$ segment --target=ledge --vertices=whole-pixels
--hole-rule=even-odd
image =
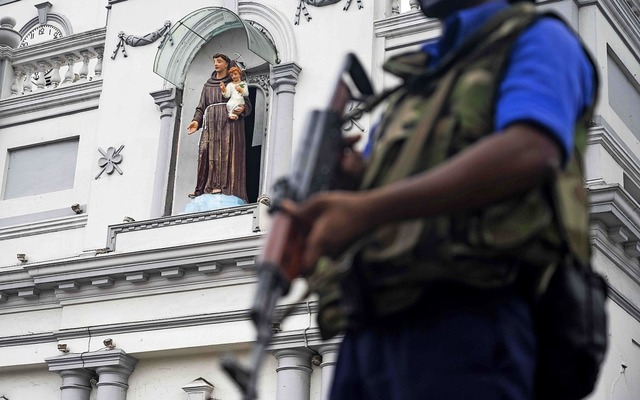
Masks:
[[[108,231],[107,248],[111,251],[115,251],[116,247],[117,235],[130,232],[154,230],[160,228],[190,224],[198,222],[215,220],[220,219],[243,215],[253,214],[258,207],[254,204],[218,210],[194,213],[185,214],[133,222],[110,225]]]
[[[43,221],[34,222],[10,226],[8,227],[0,228],[0,240],[8,240],[23,237],[55,232],[66,230],[77,229],[85,227],[87,223],[88,215],[86,214],[80,214],[67,217],[56,218]]]
[[[640,242],[640,216],[638,213],[639,206],[619,184],[609,185],[593,186],[588,188],[590,200],[590,214],[592,220],[601,222],[608,228],[610,233],[615,234],[614,243],[620,243],[627,246],[636,243]],[[634,258],[638,258],[637,254]]]
[[[202,314],[180,317],[123,323],[91,326],[91,337],[98,337],[163,330],[198,326],[215,325],[239,322],[250,322],[249,309],[236,310],[211,314]],[[0,337],[0,347],[19,346],[69,341],[88,337],[87,326],[69,329],[63,329],[53,332],[47,332],[35,334]],[[293,330],[275,334],[270,348],[274,349],[284,347],[288,347],[293,343],[303,342],[304,332],[299,330]],[[295,303],[290,316],[303,315],[308,314],[309,310],[315,315],[319,309],[316,301],[309,302],[309,309],[306,303]],[[321,344],[318,328],[312,327],[307,330],[307,340]],[[278,305],[275,313],[283,314],[286,305]]]
[[[100,95],[102,90],[102,79],[94,79],[96,80],[80,83],[76,83],[52,89],[44,90],[0,100],[0,129],[12,126],[54,117],[98,108]]]
[[[102,27],[97,29],[72,35],[43,43],[33,45],[20,48],[14,50],[13,60],[13,64],[23,64],[36,62],[53,57],[62,55],[73,54],[81,59],[82,56],[81,51],[89,50],[96,54],[102,55],[104,49],[106,36],[106,27]]]
[[[374,28],[375,36],[386,39],[385,46],[386,50],[391,50],[408,46],[424,42],[426,38],[423,36],[430,31],[434,31],[434,37],[438,35],[440,31],[440,23],[435,19],[429,19],[419,10],[404,13],[380,20],[374,22]]]

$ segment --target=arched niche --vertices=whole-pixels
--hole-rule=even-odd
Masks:
[[[172,58],[170,65],[176,72],[184,71],[184,76],[167,80],[175,85],[183,104],[173,115],[176,124],[174,145],[166,144],[173,147],[171,159],[172,171],[169,175],[170,183],[164,187],[170,187],[168,208],[173,215],[182,213],[190,200],[187,196],[195,187],[199,131],[188,137],[186,127],[192,118],[204,83],[213,71],[211,56],[218,52],[226,53],[233,60],[239,52],[247,68],[247,78],[254,103],[254,125],[259,133],[252,132],[247,138],[247,144],[259,146],[259,176],[249,176],[255,173],[256,148],[252,149],[254,164],[247,168],[249,185],[254,185],[247,188],[251,201],[258,195],[269,194],[273,181],[288,171],[290,166],[293,117],[293,99],[300,69],[296,63],[297,53],[293,28],[288,20],[278,12],[257,2],[249,1],[239,1],[238,11],[245,28],[251,27],[253,33],[258,32],[274,45],[279,63],[269,64],[249,50],[246,36],[222,31],[205,41],[201,40],[202,35],[193,35],[191,46],[193,53],[188,53],[181,45],[182,56]]]
[[[186,196],[195,189],[196,173],[200,130],[191,135],[187,134],[186,127],[192,118],[199,100],[203,85],[209,78],[213,71],[212,55],[216,53],[224,53],[232,59],[240,58],[246,65],[246,79],[249,84],[251,100],[254,106],[254,111],[245,121],[246,132],[245,141],[247,145],[247,188],[251,201],[255,202],[260,190],[259,187],[263,169],[263,145],[267,136],[264,130],[268,125],[269,100],[271,95],[269,86],[262,83],[269,78],[269,64],[248,50],[246,43],[242,38],[233,32],[226,32],[214,37],[197,52],[187,72],[183,85],[183,93],[176,161],[173,207],[173,214],[180,214],[191,200]],[[255,129],[256,125],[263,128]]]

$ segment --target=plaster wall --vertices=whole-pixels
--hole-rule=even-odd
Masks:
[[[232,281],[214,288],[200,288],[195,284],[174,287],[171,292],[159,294],[142,289],[138,296],[79,304],[65,306],[62,315],[61,326],[68,329],[77,327],[159,320],[174,317],[208,314],[250,308],[254,286]]]
[[[104,25],[107,17],[108,11],[105,7],[108,0],[82,0],[81,4],[76,0],[55,0],[50,2],[53,5],[49,13],[62,15],[68,19],[71,23],[74,34],[91,30]],[[1,6],[2,15],[9,15],[16,19],[17,23],[15,29],[19,30],[33,18],[38,18],[38,11],[34,5],[44,2],[41,0],[21,0],[16,2]]]
[[[166,244],[168,237],[172,246],[187,245],[212,241],[229,239],[254,235],[252,228],[253,218],[252,214],[245,214],[231,219],[223,220],[216,220],[199,223],[197,227],[192,224],[171,226],[156,230],[148,230],[132,231],[118,234],[117,241],[117,252],[136,251],[160,247]]]
[[[4,395],[7,399],[31,399],[54,400],[59,399],[59,388],[61,384],[61,378],[57,375],[49,372],[45,365],[39,367],[27,368],[14,371],[7,371],[0,368],[0,396]]]
[[[608,58],[615,55],[628,71],[640,71],[640,49],[634,49],[625,38],[621,36],[616,24],[596,6],[581,8],[580,13],[582,24],[580,31],[581,35],[592,52],[600,69],[601,87],[597,112],[610,125],[612,129],[629,148],[635,154],[640,153],[640,141],[610,106],[608,99],[619,94],[610,91],[607,80],[608,72]],[[640,88],[640,77],[636,74],[629,77],[633,85]]]
[[[57,342],[52,341],[48,342],[17,346],[3,346],[0,350],[0,381],[10,373],[18,374],[26,368],[35,368],[47,370],[45,359],[51,357],[55,357],[63,354],[57,348]],[[49,382],[52,378],[56,379],[56,375],[49,372],[47,373],[52,374],[41,381],[45,382]],[[14,389],[29,390],[29,386],[25,387],[14,387]],[[81,352],[83,348],[78,348]],[[2,388],[2,383],[0,383],[0,388]]]
[[[11,149],[70,138],[79,137],[78,154],[75,174],[74,187],[70,189],[10,199],[0,199],[0,206],[2,210],[1,218],[6,218],[65,208],[69,208],[69,215],[74,215],[70,208],[74,203],[85,204],[89,201],[89,186],[93,179],[92,172],[99,172],[97,161],[100,155],[93,145],[98,113],[96,109],[69,115],[59,115],[55,117],[41,120],[25,121],[19,125],[2,128],[0,146],[0,188],[4,188],[8,165],[8,156]],[[45,174],[41,179],[47,179]]]
[[[628,400],[640,398],[640,370],[636,364],[640,357],[640,328],[637,320],[633,318],[613,302],[609,302],[607,309],[610,323],[610,339],[608,352],[602,368],[596,390],[586,399],[591,400],[611,399],[616,400]]]
[[[214,386],[211,398],[218,399],[226,399],[239,398],[240,394],[234,385],[220,369],[219,360],[222,354],[214,352],[206,352],[198,354],[169,356],[148,358],[140,357],[135,370],[129,380],[128,399],[182,399],[187,397],[181,388],[201,376]],[[273,356],[267,356],[259,382],[259,391],[264,399],[274,399],[276,386],[276,371],[277,362]],[[239,353],[245,360],[247,354]]]
[[[585,160],[585,177],[587,181],[599,180],[605,183],[622,183],[623,179],[623,170],[612,155],[601,145],[591,145],[587,148]]]
[[[26,331],[31,334],[45,333],[57,330],[60,326],[61,308],[57,307],[50,309],[36,309],[26,312],[22,309],[12,309],[5,306],[0,313],[0,317],[2,321],[2,325],[1,332],[3,337],[23,335]]]
[[[68,257],[73,257],[81,254],[84,249],[84,235],[85,231],[82,227],[77,229],[63,230],[56,232],[37,235],[37,240],[34,240],[34,236],[25,236],[12,239],[0,240],[0,267],[16,265],[20,264],[16,257],[18,253],[25,254],[29,262],[36,262]]]

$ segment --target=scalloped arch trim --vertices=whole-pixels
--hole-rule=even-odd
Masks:
[[[296,41],[292,25],[281,13],[257,1],[240,0],[238,3],[238,14],[243,19],[255,22],[267,30],[269,34],[272,38],[277,49],[281,64],[297,62],[297,50]]]
[[[47,16],[47,22],[52,21],[61,26],[64,32],[65,36],[73,35],[73,29],[71,23],[68,18],[63,15],[58,14],[54,13],[48,13]],[[40,25],[39,17],[35,17],[29,21],[21,28],[19,32],[22,37],[30,30],[39,25]]]

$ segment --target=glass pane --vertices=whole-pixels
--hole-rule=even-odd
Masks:
[[[266,36],[250,25],[241,20],[236,14],[224,8],[216,7],[207,7],[193,12],[176,23],[172,28],[170,33],[173,42],[166,40],[156,54],[153,71],[178,87],[183,87],[188,65],[202,46],[215,36],[230,30],[243,30],[238,32],[247,38],[248,49],[269,63],[274,64],[277,58],[275,49]]]
[[[79,139],[75,139],[49,143],[18,149],[9,150],[9,159],[4,198],[9,199],[74,188],[74,182]]]

